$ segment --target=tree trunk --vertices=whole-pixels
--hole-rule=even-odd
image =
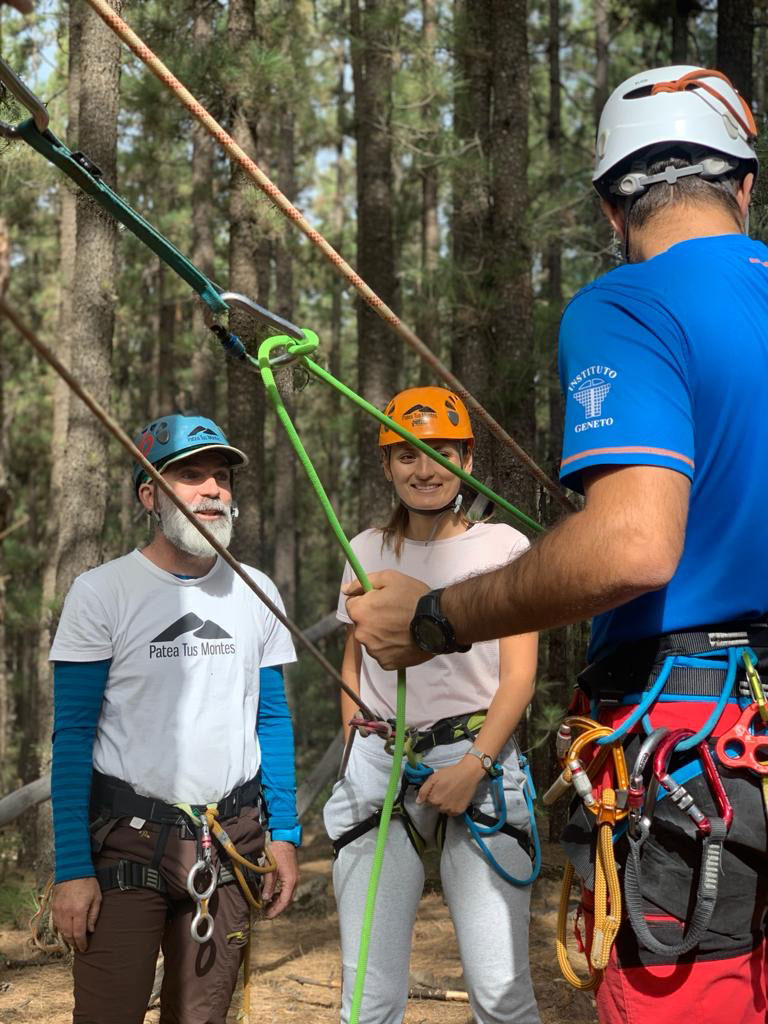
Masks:
[[[392,116],[393,48],[401,6],[389,0],[351,0],[350,11],[357,153],[357,261],[359,274],[386,303],[397,311],[399,303],[395,266],[393,165],[391,124]],[[359,392],[369,401],[382,409],[397,389],[401,352],[400,345],[384,322],[365,302],[357,300]],[[377,426],[370,417],[360,419],[358,450],[358,524],[363,528],[384,517],[389,506],[391,490],[380,468],[377,446]]]
[[[688,63],[688,19],[690,11],[690,0],[674,0],[672,14],[672,49],[671,60],[673,65],[682,65]]]
[[[488,39],[491,10],[490,0],[456,0],[454,10],[455,81],[454,86],[454,129],[459,157],[456,162],[452,180],[452,239],[453,261],[452,369],[473,394],[485,394],[492,378],[491,370],[492,328],[489,296],[492,257],[490,171],[490,132],[492,73]],[[475,474],[482,480],[491,474],[491,437],[484,428],[476,429]]]
[[[83,195],[78,195],[76,209],[76,242],[73,279],[78,282],[71,299],[71,316],[74,329],[70,371],[105,408],[110,408],[112,338],[114,322],[116,224]],[[60,491],[56,583],[56,594],[64,595],[77,575],[101,562],[107,496],[108,447],[106,433],[80,401],[73,399],[70,404],[61,481],[67,481]],[[80,57],[79,126],[78,145],[101,169],[106,182],[116,184],[116,156],[120,42],[93,11],[86,9],[82,14]],[[49,767],[52,708],[50,688],[41,687],[38,715],[38,776]],[[39,836],[39,861],[48,861],[50,844]],[[113,0],[111,7],[120,12],[120,0]]]
[[[7,664],[8,656],[6,645],[6,568],[2,545],[0,541],[0,783],[7,785],[8,749],[10,710]],[[5,401],[5,370],[7,359],[5,352],[5,322],[0,329],[0,537],[9,526],[12,503],[8,483],[8,461]],[[10,272],[10,239],[5,221],[0,217],[0,297],[5,295]]]
[[[492,368],[491,411],[498,421],[506,424],[525,450],[533,451],[535,430],[535,364],[533,344],[531,257],[527,217],[528,205],[528,113],[527,0],[492,0],[489,46],[491,55],[493,100],[490,139],[491,165],[493,282],[491,294]],[[531,477],[504,446],[493,444],[494,485],[503,494],[511,494],[522,507],[535,515],[536,489]]]
[[[426,345],[440,355],[439,307],[437,299],[436,276],[439,254],[438,197],[439,176],[438,171],[439,109],[432,86],[437,38],[437,17],[436,0],[422,0],[421,76],[423,97],[421,112],[422,128],[420,146],[427,155],[423,159],[421,170],[421,283],[417,324],[417,332]],[[420,380],[423,385],[431,382],[431,370],[421,361],[420,366]]]
[[[216,221],[213,203],[212,184],[214,176],[215,140],[197,120],[193,119],[191,125],[192,147],[191,169],[192,175],[192,237],[191,260],[209,278],[215,277],[213,225]],[[212,413],[217,414],[217,389],[221,356],[212,342],[204,324],[202,305],[196,301],[193,316],[193,329],[196,340],[201,339],[195,346],[192,357],[192,381],[190,385],[188,406],[192,409],[206,408]],[[194,44],[197,51],[203,53],[211,46],[213,35],[213,8],[199,4],[194,24]]]
[[[751,104],[753,96],[753,47],[754,19],[753,0],[719,0],[717,7],[717,28],[716,67],[729,77],[747,103]]]
[[[608,0],[595,0],[594,5],[595,29],[595,67],[593,105],[595,130],[592,134],[592,139],[596,138],[597,128],[601,113],[609,94],[609,59],[610,25]],[[593,194],[591,198],[595,213],[595,239],[599,253],[596,274],[610,269],[612,258],[613,234],[609,224],[600,212],[597,197]]]
[[[263,531],[262,508],[264,485],[264,392],[259,382],[243,370],[242,364],[229,361],[227,379],[228,428],[230,441],[249,455],[249,464],[237,473],[236,492],[240,513],[232,547],[235,557],[259,566],[263,557]],[[229,285],[232,290],[256,299],[260,304],[267,305],[267,294],[263,294],[265,265],[268,273],[268,256],[253,199],[251,182],[237,166],[233,164],[230,185]],[[252,89],[242,96],[237,89],[238,76],[229,76],[234,90],[230,96],[232,119],[231,135],[248,155],[256,160],[258,137],[258,113],[252,101]],[[229,43],[233,53],[246,53],[258,36],[254,0],[230,0],[228,26]],[[235,310],[230,316],[230,327],[252,351],[257,336],[257,326],[251,318]]]

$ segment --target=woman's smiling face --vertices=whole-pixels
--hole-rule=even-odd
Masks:
[[[409,509],[429,511],[443,508],[451,503],[459,490],[460,482],[458,477],[406,441],[389,447],[388,459],[384,465],[385,474],[392,483],[399,498]],[[456,442],[430,439],[430,447],[458,466],[462,466],[460,444]],[[464,461],[463,468],[470,472],[472,461],[470,453]]]

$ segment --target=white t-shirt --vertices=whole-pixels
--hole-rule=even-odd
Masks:
[[[382,532],[375,529],[365,530],[351,541],[352,547],[366,572],[394,569],[423,581],[432,589],[444,587],[465,578],[500,566],[516,558],[530,546],[524,534],[505,524],[480,523],[458,536],[426,543],[405,539],[399,560],[390,546],[382,547]],[[426,663],[407,669],[406,721],[409,726],[423,730],[441,719],[488,708],[499,684],[499,645],[497,640],[474,643],[468,653],[436,656]],[[387,718],[395,717],[396,684],[397,672],[384,670],[363,648],[359,695],[369,708]],[[345,608],[346,597],[340,593],[337,616],[342,622],[351,623]],[[344,568],[343,584],[355,577],[348,562]]]
[[[259,694],[259,668],[296,661],[290,633],[224,561],[217,559],[207,576],[183,580],[159,568],[136,550],[78,576],[68,593],[50,654],[51,661],[94,661],[112,658],[93,750],[94,769],[129,783],[140,793],[170,802],[203,803],[219,799],[257,774],[261,759],[256,729]],[[282,601],[272,580],[258,570],[243,566],[256,583],[282,609]]]

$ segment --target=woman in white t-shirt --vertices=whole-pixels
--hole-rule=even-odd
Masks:
[[[421,854],[426,844],[438,844],[443,889],[456,932],[470,1002],[479,1024],[537,1024],[539,1018],[531,982],[528,952],[530,885],[510,883],[532,878],[533,845],[525,775],[513,733],[533,695],[537,655],[536,633],[473,644],[468,652],[437,656],[407,673],[406,720],[427,781],[419,785],[402,784],[387,842],[373,927],[360,1024],[395,1024],[403,1019],[409,985],[409,960],[413,927],[424,882]],[[396,569],[438,588],[510,561],[529,547],[524,536],[508,525],[473,521],[463,508],[459,478],[383,426],[379,438],[384,471],[399,502],[386,527],[363,531],[351,544],[366,572]],[[386,740],[376,732],[361,733],[353,745],[346,770],[325,807],[324,820],[336,854],[333,876],[340,921],[343,968],[342,1021],[347,1022],[354,988],[359,939],[381,808],[392,764]],[[474,435],[466,409],[457,395],[440,387],[406,389],[392,399],[386,413],[453,462],[471,472]],[[349,624],[341,675],[384,722],[395,717],[396,672],[383,670],[354,639],[341,594],[337,617]],[[342,694],[342,717],[346,733],[357,708]],[[465,811],[482,833],[483,850],[471,835]],[[342,583],[354,578],[347,563]],[[504,827],[489,832],[501,819]]]

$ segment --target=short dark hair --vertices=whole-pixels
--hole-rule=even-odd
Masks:
[[[742,214],[736,196],[739,187],[749,168],[746,163],[741,163],[737,168],[715,179],[706,179],[697,173],[678,178],[674,184],[658,182],[647,187],[646,191],[631,203],[626,225],[631,237],[632,232],[642,228],[659,212],[668,207],[685,204],[716,205],[731,215],[738,225],[742,224]],[[683,168],[690,165],[690,159],[670,154],[649,164],[645,172],[648,176],[661,173],[668,167]]]

